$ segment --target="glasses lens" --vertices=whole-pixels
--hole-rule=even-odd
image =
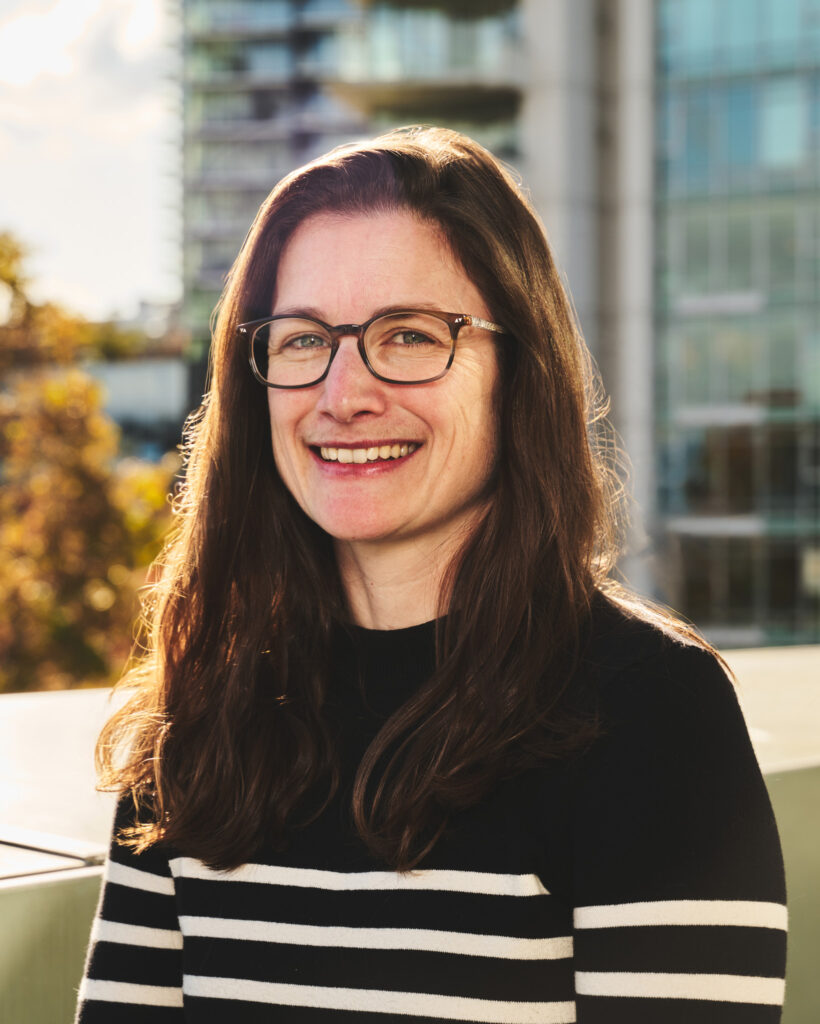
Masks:
[[[332,350],[330,335],[322,326],[312,320],[300,318],[284,318],[264,325],[256,330],[253,337],[253,358],[255,367],[260,376],[270,384],[281,386],[299,386],[312,383],[320,378],[326,370]]]
[[[364,345],[371,365],[378,374],[390,380],[401,382],[420,382],[442,375],[448,367],[453,346],[449,325],[435,316],[422,313],[399,314],[387,314],[375,320],[365,332]]]

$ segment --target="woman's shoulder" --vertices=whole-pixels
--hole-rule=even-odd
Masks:
[[[591,686],[607,716],[617,718],[626,713],[633,719],[639,713],[650,716],[684,710],[736,718],[739,710],[735,689],[719,656],[694,630],[661,611],[637,601],[618,601],[599,593],[594,600],[581,651],[580,674],[587,686]]]
[[[724,819],[735,822],[745,807],[751,819],[765,821],[767,830],[773,822],[764,783],[734,685],[717,654],[708,645],[671,626],[618,607],[597,607],[586,646],[586,671],[594,676],[599,734],[577,763],[586,799],[598,816],[609,806],[616,817],[628,803],[656,823],[663,820],[662,808],[672,804],[681,821],[707,821],[706,834],[717,835]]]

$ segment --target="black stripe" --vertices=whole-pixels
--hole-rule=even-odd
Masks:
[[[148,1024],[180,1024],[188,1019],[181,1007],[149,1007],[95,1000],[82,1003],[81,1014],[82,1024]],[[268,1019],[270,1022],[270,1008],[268,1007]]]
[[[88,977],[95,979],[163,986],[179,986],[182,973],[182,950],[157,949],[110,942],[98,941],[93,948],[88,968]]]
[[[518,961],[417,951],[356,949],[305,946],[192,937],[185,940],[184,969],[187,974],[315,986],[391,990],[502,1000],[543,1001],[574,998],[574,979],[571,958],[553,961]]]
[[[110,883],[104,887],[100,916],[107,920],[148,927],[178,930],[178,920],[175,904],[172,896],[156,894],[116,884]]]
[[[781,1021],[782,1009],[778,1006],[765,1006],[701,1000],[579,996],[577,1000],[578,1020],[588,1024],[664,1024],[777,1024]]]
[[[171,879],[166,852],[158,846],[151,847],[143,853],[138,855],[133,854],[128,848],[113,842],[109,851],[109,859],[113,862],[154,877],[167,884]]]
[[[777,929],[725,926],[637,926],[605,929],[579,929],[575,935],[575,956],[587,972],[599,970],[637,972],[734,974],[781,978],[785,975],[786,933]]]

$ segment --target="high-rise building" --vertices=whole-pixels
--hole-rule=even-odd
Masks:
[[[820,539],[818,533],[820,362],[818,307],[820,100],[820,0],[176,0],[181,23],[184,139],[183,269],[185,314],[200,359],[207,348],[209,314],[258,205],[283,173],[339,143],[404,123],[435,123],[463,129],[517,169],[545,223],[584,332],[612,395],[614,421],[633,463],[632,488],[640,514],[624,570],[631,583],[684,611],[720,644],[816,641],[820,636]]]
[[[692,617],[717,643],[743,645],[820,641],[820,211],[820,3],[815,0],[660,0],[657,13],[656,292],[659,527],[665,553],[668,599]]]

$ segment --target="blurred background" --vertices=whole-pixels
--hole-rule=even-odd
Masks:
[[[820,0],[75,0],[4,0],[0,23],[0,692],[0,739],[9,773],[19,769],[29,721],[54,719],[53,750],[85,721],[90,745],[102,705],[25,703],[25,693],[105,686],[117,679],[128,655],[139,590],[169,522],[169,495],[178,480],[180,427],[203,394],[211,310],[258,206],[281,175],[337,144],[416,121],[459,128],[487,146],[522,179],[542,219],[612,401],[612,418],[631,460],[635,521],[621,569],[629,583],[685,614],[745,672],[752,731],[785,835],[795,822],[788,857],[817,875],[816,846],[802,824],[820,781],[820,554]],[[45,784],[36,767],[0,809],[0,820],[69,836],[72,826],[23,809]],[[93,813],[80,839],[96,842],[95,854],[4,833],[10,847],[94,862],[102,828]],[[790,1021],[817,1019],[793,1000]]]

